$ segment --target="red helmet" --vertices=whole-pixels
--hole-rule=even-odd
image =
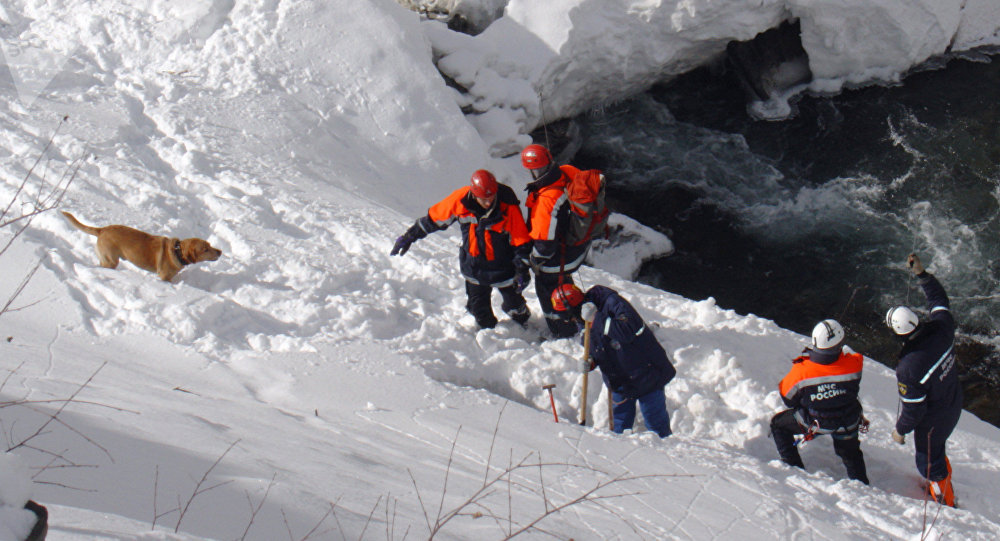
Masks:
[[[548,166],[552,161],[551,155],[548,150],[544,146],[536,144],[531,144],[524,148],[521,154],[521,159],[523,167],[530,170],[540,169]]]
[[[560,312],[565,311],[580,305],[584,299],[584,295],[580,288],[573,284],[563,284],[556,288],[551,295],[551,302],[553,309]]]
[[[471,178],[471,191],[474,196],[479,198],[488,199],[492,198],[497,194],[498,184],[493,174],[486,170],[481,169],[474,172]]]

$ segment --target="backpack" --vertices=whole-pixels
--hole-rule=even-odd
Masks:
[[[604,238],[607,234],[607,221],[609,213],[605,203],[605,177],[598,169],[580,170],[566,166],[564,170],[569,181],[566,186],[565,193],[570,204],[569,223],[566,232],[566,245],[578,246],[590,241],[593,237]]]

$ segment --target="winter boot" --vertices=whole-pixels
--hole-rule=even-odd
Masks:
[[[523,326],[528,320],[530,316],[530,312],[526,304],[521,306],[507,311],[507,313],[511,318],[515,322]]]
[[[495,328],[498,322],[495,316],[491,314],[481,314],[474,316],[476,321],[477,326],[481,329],[491,329]]]
[[[930,481],[928,484],[928,491],[931,498],[940,504],[947,505],[951,507],[955,507],[955,498],[951,478],[951,470],[950,461],[946,458],[946,463],[948,470],[948,475],[943,480],[937,481]]]

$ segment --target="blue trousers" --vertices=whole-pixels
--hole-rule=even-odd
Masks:
[[[636,414],[636,401],[638,403],[647,427],[663,438],[671,436],[670,420],[665,403],[665,394],[662,388],[635,399],[616,392],[612,393],[613,408],[614,432],[621,434],[626,429],[632,429]]]

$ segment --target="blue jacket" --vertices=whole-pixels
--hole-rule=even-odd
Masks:
[[[592,326],[590,354],[601,371],[605,384],[613,391],[632,398],[637,398],[664,387],[675,376],[676,371],[663,348],[631,304],[610,288],[598,285],[588,290],[585,295],[585,300],[594,303],[598,310]]]
[[[930,428],[939,423],[948,424],[960,414],[963,401],[962,391],[955,362],[954,339],[956,324],[950,310],[949,300],[942,286],[934,276],[925,272],[917,277],[927,299],[930,316],[929,321],[921,324],[907,339],[901,351],[896,373],[902,409],[895,428],[899,434],[906,434],[918,427]]]

